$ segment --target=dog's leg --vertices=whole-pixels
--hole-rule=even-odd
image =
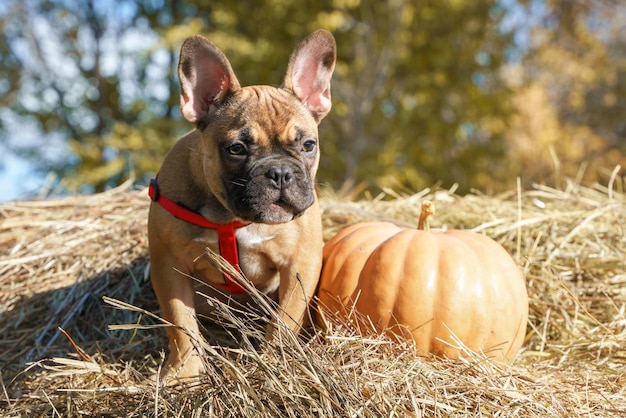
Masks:
[[[320,224],[319,204],[317,202],[308,209],[309,213],[306,222],[300,226],[307,231],[306,247],[308,251],[299,251],[289,263],[279,267],[280,281],[278,294],[279,298],[278,315],[290,329],[297,333],[310,323],[308,310],[318,284],[322,266],[322,252],[323,242]],[[267,332],[267,336],[270,341],[276,336],[276,324],[270,323]]]
[[[312,275],[319,274],[309,271],[298,272],[294,270],[280,274],[286,278],[285,280],[281,279],[281,284],[279,288],[279,300],[278,315],[293,332],[297,334],[310,322],[308,310],[310,303],[316,289],[317,281],[311,279]],[[268,331],[268,339],[272,340],[278,331],[275,324],[270,324]]]
[[[169,340],[169,354],[160,376],[167,381],[173,378],[181,378],[197,376],[204,372],[204,367],[201,355],[201,348],[193,341],[201,336],[195,315],[194,302],[194,290],[192,280],[182,275],[171,267],[161,267],[151,272],[153,286],[161,308],[163,319],[175,325],[166,328],[167,335]]]

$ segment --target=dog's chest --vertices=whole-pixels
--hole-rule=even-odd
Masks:
[[[275,238],[275,234],[264,230],[256,225],[251,225],[236,229],[236,237],[239,261],[242,270],[247,279],[251,281],[257,288],[265,293],[274,291],[278,286],[278,272],[276,264],[270,256],[271,251],[267,251]],[[208,230],[201,236],[196,238],[195,241],[210,249],[216,253],[219,253],[218,237],[216,230]],[[206,280],[214,282],[223,282],[223,276],[213,268],[206,268],[202,262],[202,259],[197,259],[196,265],[197,269],[196,271],[202,274]]]
[[[236,236],[238,245],[240,261],[243,270],[249,280],[253,281],[276,274],[276,267],[267,254],[267,244],[274,239],[273,235],[264,233],[261,231],[255,231],[251,228],[241,228],[236,232]]]

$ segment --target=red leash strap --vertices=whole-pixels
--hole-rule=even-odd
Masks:
[[[226,224],[218,224],[210,222],[200,214],[184,207],[172,201],[160,193],[156,178],[150,181],[148,193],[152,201],[157,203],[168,212],[177,218],[187,222],[205,228],[214,229],[218,232],[219,253],[237,272],[241,273],[239,262],[239,255],[235,233],[235,229],[248,225],[250,223],[236,221]],[[236,278],[229,274],[225,273],[223,274],[226,284],[221,284],[211,283],[212,285],[237,294],[246,293],[246,291],[240,284]]]

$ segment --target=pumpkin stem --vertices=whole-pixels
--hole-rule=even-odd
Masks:
[[[427,200],[422,202],[421,211],[418,222],[418,227],[417,225],[418,230],[423,230],[429,232],[430,228],[428,217],[435,214],[435,207],[433,202]]]

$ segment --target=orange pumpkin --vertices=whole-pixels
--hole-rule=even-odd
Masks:
[[[457,339],[472,350],[481,350],[498,361],[510,363],[522,344],[525,336],[528,314],[528,299],[525,280],[518,266],[504,248],[487,236],[463,230],[435,230],[409,229],[385,222],[366,222],[352,225],[341,231],[324,246],[324,263],[318,293],[320,307],[328,313],[344,318],[357,316],[361,332],[386,332],[397,337],[412,338],[419,349],[447,357],[458,357],[459,351]],[[419,226],[432,211],[432,206],[424,204]],[[324,312],[317,318],[323,320]],[[350,315],[353,309],[358,315]]]

